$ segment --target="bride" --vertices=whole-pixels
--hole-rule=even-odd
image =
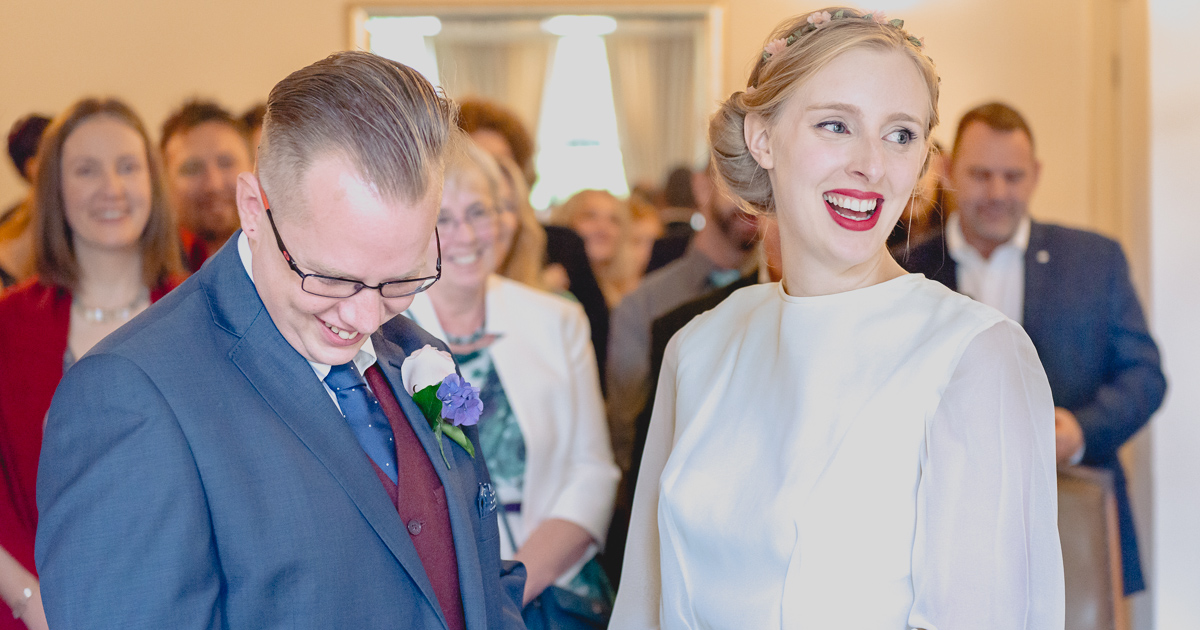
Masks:
[[[751,75],[748,88],[731,96],[710,124],[713,159],[724,184],[753,211],[776,214],[782,241],[783,282],[742,289],[675,335],[666,352],[636,495],[623,576],[612,622],[614,628],[681,628],[1062,629],[1064,621],[1063,573],[1057,526],[1053,402],[1036,352],[1019,324],[920,275],[907,275],[889,255],[885,243],[930,158],[930,133],[937,122],[938,79],[932,63],[901,21],[834,7],[790,20],[776,29]]]

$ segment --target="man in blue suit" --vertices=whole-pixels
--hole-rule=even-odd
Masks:
[[[1124,473],[1117,456],[1118,449],[1145,425],[1163,400],[1166,384],[1157,350],[1131,282],[1125,257],[1118,243],[1094,233],[1031,221],[1027,206],[1038,181],[1040,166],[1035,157],[1032,132],[1020,114],[1007,105],[992,102],[969,111],[959,123],[952,156],[950,177],[956,211],[947,221],[945,238],[935,238],[907,252],[901,251],[898,259],[909,271],[920,273],[998,309],[1022,325],[1036,347],[1050,382],[1056,407],[1056,444],[1060,466],[1082,464],[1111,470],[1115,483],[1126,595],[1145,589]]]
[[[366,53],[339,53],[292,74],[270,92],[257,172],[239,176],[237,200],[242,229],[195,276],[84,357],[64,377],[48,416],[38,487],[40,518],[36,554],[46,612],[51,628],[387,628],[456,629],[524,628],[520,613],[524,568],[500,563],[494,495],[483,459],[444,439],[446,461],[400,370],[412,352],[439,342],[398,314],[441,274],[434,230],[441,195],[442,157],[456,134],[454,107],[414,70]],[[466,436],[479,452],[475,427],[466,427]]]

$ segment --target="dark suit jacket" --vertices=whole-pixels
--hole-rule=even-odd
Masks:
[[[605,370],[609,333],[610,312],[601,289],[587,258],[582,238],[570,228],[559,226],[545,226],[547,238],[546,264],[561,264],[568,275],[570,285],[569,290],[580,303],[589,321],[593,348],[595,353],[602,391],[605,389]]]
[[[1086,443],[1083,464],[1108,469],[1114,473],[1121,533],[1125,591],[1130,594],[1145,588],[1123,471],[1117,457],[1118,448],[1142,428],[1163,400],[1166,386],[1157,346],[1151,336],[1129,275],[1126,259],[1118,243],[1091,232],[1033,222],[1025,258],[1025,288],[1023,324],[1040,356],[1052,389],[1055,405],[1070,410],[1080,422]],[[956,265],[944,247],[944,239],[936,238],[898,258],[905,267],[957,290]]]
[[[445,628],[444,619],[413,543],[366,455],[306,360],[281,336],[246,274],[233,239],[199,272],[164,299],[95,347],[68,372],[51,405],[39,474],[38,503],[41,513],[36,548],[44,603],[51,628]],[[396,318],[372,337],[379,364],[444,485],[457,558],[463,608],[468,628],[524,628],[520,612],[524,568],[506,574],[501,565],[495,506],[479,500],[481,484],[491,483],[482,457],[472,458],[452,443],[445,449],[453,469],[445,468],[428,424],[401,385],[400,366],[407,354],[436,340],[404,318]],[[466,430],[478,453],[477,430]]]

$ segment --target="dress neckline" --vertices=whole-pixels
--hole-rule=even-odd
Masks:
[[[814,296],[794,296],[789,294],[784,290],[782,281],[777,283],[777,292],[782,301],[792,304],[813,306],[829,304],[838,304],[846,302],[867,301],[886,298],[909,290],[926,277],[922,274],[916,273],[910,273],[868,286],[837,293]]]

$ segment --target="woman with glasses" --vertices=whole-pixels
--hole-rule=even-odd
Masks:
[[[481,448],[498,493],[502,557],[524,562],[528,572],[524,598],[527,621],[564,599],[607,608],[610,592],[594,556],[605,539],[619,474],[613,462],[587,320],[577,304],[496,275],[498,222],[497,184],[501,176],[493,159],[465,139],[448,157],[438,226],[442,250],[442,277],[436,285],[415,297],[408,314],[424,328],[448,343],[467,380],[480,389],[485,411],[479,424]],[[527,606],[541,595],[540,605]]]
[[[0,298],[0,593],[14,616],[0,614],[0,628],[45,628],[33,557],[38,514],[34,495],[44,419],[62,374],[90,348],[173,288],[182,279],[176,228],[167,204],[156,156],[140,118],[121,100],[84,99],[67,109],[48,128],[40,146],[34,202],[34,255],[37,274]]]

